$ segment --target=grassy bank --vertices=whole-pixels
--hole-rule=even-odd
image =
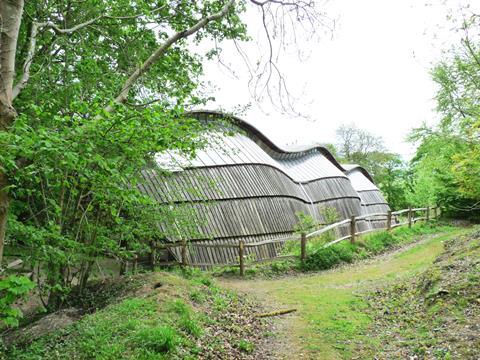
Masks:
[[[375,348],[361,347],[363,351],[373,353],[381,358],[423,358],[446,359],[477,359],[480,352],[480,231],[468,235],[455,237],[444,243],[445,251],[435,259],[434,263],[418,277],[405,280],[375,291],[367,297],[368,313],[374,320],[368,331],[383,346]]]
[[[368,304],[363,295],[373,289],[398,280],[411,278],[429,267],[443,249],[443,243],[472,230],[448,227],[442,232],[421,237],[417,235],[411,238],[420,242],[405,247],[395,252],[379,256],[370,260],[326,271],[290,277],[255,279],[256,281],[228,279],[223,280],[226,286],[252,293],[261,301],[267,303],[275,303],[278,308],[297,308],[297,313],[285,320],[290,322],[286,325],[286,330],[279,341],[289,342],[289,353],[282,355],[286,358],[294,358],[300,354],[307,359],[331,359],[370,358],[372,354],[366,351],[363,355],[358,352],[358,344],[364,344],[365,349],[378,349],[382,339],[370,336],[369,327],[372,323],[372,316],[367,312]],[[416,228],[408,231],[403,229],[400,233],[407,234],[410,240],[411,232],[420,231]]]
[[[23,329],[23,335],[14,340],[16,344],[5,349],[3,357],[7,359],[193,359],[200,357],[223,358],[227,354],[231,357],[242,359],[255,358],[256,344],[262,336],[264,329],[262,323],[253,316],[257,309],[251,304],[242,298],[237,297],[233,292],[220,289],[211,279],[196,271],[189,271],[180,275],[173,273],[155,273],[137,276],[132,279],[131,293],[124,293],[122,298],[91,314],[86,315],[77,322],[63,329],[40,337],[31,342],[32,329]],[[88,301],[88,309],[95,308],[94,304]],[[106,301],[104,296],[100,300],[104,306]]]

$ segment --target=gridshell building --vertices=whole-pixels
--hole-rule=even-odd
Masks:
[[[297,213],[302,212],[310,215],[320,224],[326,223],[324,208],[335,208],[338,215],[338,220],[370,213],[386,212],[389,208],[381,193],[366,170],[356,165],[341,165],[325,147],[309,147],[290,152],[280,148],[250,124],[238,118],[228,117],[239,131],[232,136],[215,137],[215,144],[197,153],[195,159],[188,159],[177,154],[158,154],[156,158],[157,165],[161,168],[169,168],[174,174],[164,177],[154,168],[143,171],[144,182],[141,189],[161,203],[174,205],[182,204],[192,208],[197,228],[195,235],[188,235],[189,245],[187,255],[189,263],[201,266],[234,263],[239,255],[235,249],[195,246],[199,244],[238,244],[240,239],[248,243],[256,243],[271,239],[291,239],[298,220]],[[282,247],[281,242],[247,249],[247,256],[261,260],[277,256]],[[220,112],[196,112],[191,115],[203,121],[214,121],[224,117]],[[377,226],[384,220],[360,221],[356,224],[359,232]],[[179,249],[172,253],[178,260],[180,256]],[[347,227],[339,232],[349,231]],[[166,241],[179,240],[171,238]]]

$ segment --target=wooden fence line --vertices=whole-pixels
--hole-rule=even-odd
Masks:
[[[168,249],[180,247],[181,260],[180,265],[185,266],[207,267],[212,266],[224,266],[239,267],[241,277],[245,275],[246,262],[245,249],[257,247],[269,244],[282,243],[300,240],[300,256],[292,255],[282,255],[272,258],[252,260],[252,263],[261,263],[286,259],[299,258],[302,262],[306,260],[307,256],[307,243],[309,239],[313,238],[342,226],[349,225],[349,234],[345,236],[338,238],[324,245],[324,249],[345,240],[350,239],[350,243],[355,243],[356,238],[361,235],[376,231],[385,230],[389,231],[400,226],[407,225],[410,227],[415,223],[422,220],[428,221],[439,216],[439,209],[436,205],[435,207],[415,208],[410,208],[392,212],[369,214],[342,220],[338,222],[325,226],[308,234],[304,232],[298,237],[279,239],[266,240],[254,243],[247,243],[243,240],[239,240],[238,244],[210,244],[192,243],[188,244],[185,240],[175,243],[157,245],[155,249]],[[215,264],[211,263],[193,264],[188,264],[187,255],[187,250],[188,246],[192,247],[209,248],[237,249],[238,255],[238,262],[232,263]],[[359,220],[371,221],[386,220],[386,227],[374,228],[362,231],[356,231],[356,225]],[[180,264],[176,260],[167,262],[158,262],[157,265],[167,265]],[[398,221],[398,216],[406,214],[407,220],[402,222]],[[424,216],[415,217],[417,212],[422,212]]]

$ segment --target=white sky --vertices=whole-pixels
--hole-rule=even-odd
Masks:
[[[217,87],[213,93],[217,102],[209,104],[208,109],[222,108],[228,110],[251,103],[252,107],[241,117],[254,125],[281,146],[328,142],[335,142],[335,129],[341,125],[353,123],[383,137],[388,149],[400,154],[407,159],[413,155],[414,147],[404,141],[411,128],[420,126],[423,121],[433,123],[437,118],[434,108],[435,85],[430,78],[429,71],[434,63],[441,59],[441,50],[448,50],[457,38],[451,30],[453,25],[447,18],[448,10],[474,1],[452,0],[448,1],[432,0],[429,5],[423,0],[331,0],[324,9],[330,17],[336,19],[336,28],[332,36],[325,34],[320,40],[300,44],[301,48],[308,51],[308,59],[300,61],[297,54],[287,54],[282,56],[280,64],[290,90],[294,96],[301,98],[295,108],[310,119],[289,116],[274,110],[267,100],[259,106],[250,97],[247,72],[232,44],[225,45],[222,59],[234,69],[236,77],[215,61],[208,62],[205,67],[205,79]],[[243,46],[254,63],[259,49],[266,45],[259,27],[260,15],[255,11],[247,13],[246,19],[251,35],[255,40]]]

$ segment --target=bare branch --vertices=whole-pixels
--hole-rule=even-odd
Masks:
[[[325,19],[332,21],[325,14],[317,10],[316,2],[312,0],[299,1],[277,0],[249,0],[251,4],[259,8],[261,25],[265,39],[265,54],[257,63],[257,67],[254,74],[250,71],[249,87],[251,96],[256,100],[259,105],[266,95],[271,104],[278,110],[298,116],[303,116],[295,110],[295,103],[297,99],[292,96],[280,65],[281,53],[291,48],[290,44],[297,45],[299,61],[302,55],[298,46],[297,30],[301,29],[304,34],[303,39],[308,40],[316,37],[320,28],[325,28],[332,31],[332,26],[327,25]],[[238,45],[236,50],[242,55]]]

